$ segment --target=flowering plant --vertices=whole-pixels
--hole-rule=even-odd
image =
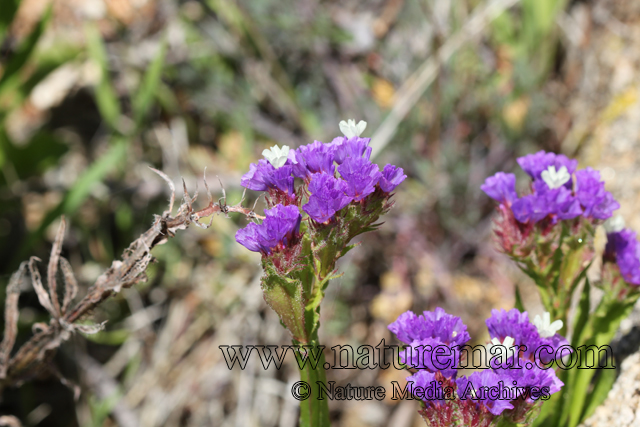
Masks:
[[[598,171],[591,168],[577,170],[577,161],[562,155],[541,151],[518,159],[519,166],[532,178],[528,194],[517,196],[515,175],[499,172],[485,181],[481,188],[488,196],[499,202],[494,232],[499,249],[510,257],[537,285],[545,309],[549,314],[546,323],[552,318],[560,320],[560,333],[571,336],[571,345],[578,350],[592,346],[599,348],[610,343],[621,321],[628,316],[640,294],[640,245],[636,239],[636,233],[626,228],[621,218],[611,216],[621,206],[606,189]],[[594,381],[594,369],[569,369],[587,362],[588,351],[578,351],[570,357],[567,368],[559,376],[567,386],[544,406],[538,422],[542,425],[575,426],[589,415],[605,397],[615,377],[615,369],[602,369],[598,378]],[[600,289],[603,295],[596,304],[592,304],[591,285]],[[516,288],[516,307],[523,309],[519,293]],[[575,310],[571,310],[571,302],[574,296],[580,301]],[[606,245],[599,244],[606,235]],[[572,329],[568,330],[570,314]]]
[[[265,300],[279,316],[282,323],[292,335],[293,343],[312,351],[319,346],[318,337],[321,304],[329,280],[339,277],[335,262],[358,244],[350,244],[353,238],[365,232],[375,230],[380,226],[377,222],[392,206],[391,196],[396,187],[406,178],[402,169],[388,164],[382,170],[370,160],[369,139],[360,137],[366,126],[365,122],[340,122],[340,128],[344,135],[327,144],[317,141],[294,150],[286,146],[263,150],[264,158],[251,165],[249,172],[242,177],[242,185],[252,190],[267,192],[265,218],[261,223],[251,223],[236,233],[236,240],[249,250],[261,253],[264,273],[261,282]],[[329,425],[327,400],[318,400],[312,386],[311,397],[301,404],[301,426]],[[325,382],[324,360],[322,354],[317,368],[306,363],[301,373],[302,380],[314,385],[319,381]]]
[[[558,324],[551,326],[538,316],[531,324],[527,313],[514,309],[507,312],[503,310],[493,310],[492,315],[486,322],[492,341],[481,350],[479,364],[476,358],[476,349],[466,345],[470,339],[467,329],[459,317],[448,314],[439,307],[433,312],[426,311],[419,317],[409,310],[388,327],[406,346],[400,357],[403,363],[418,370],[407,378],[412,394],[421,400],[420,414],[430,427],[484,427],[492,425],[529,425],[536,417],[542,404],[561,389],[563,384],[554,370],[546,367],[550,360],[545,360],[534,350],[545,345],[553,354],[568,342],[556,332]],[[485,368],[466,376],[458,377],[458,367],[468,367],[471,361],[472,366]]]
[[[465,349],[470,337],[460,318],[448,314],[440,308],[417,317],[412,311],[402,314],[389,328],[405,346],[399,360],[413,373],[407,380],[412,394],[422,400],[420,413],[429,426],[513,426],[546,425],[575,427],[592,413],[605,397],[615,378],[614,366],[605,366],[594,380],[594,367],[602,367],[602,348],[608,363],[613,355],[606,351],[621,321],[628,316],[640,295],[640,246],[635,232],[626,228],[621,218],[611,216],[621,206],[606,189],[598,171],[589,168],[577,170],[578,162],[561,155],[541,151],[518,159],[519,164],[532,180],[527,193],[520,197],[516,191],[516,175],[499,172],[485,181],[481,188],[487,195],[498,202],[494,231],[496,243],[536,284],[546,311],[530,321],[516,287],[516,308],[509,311],[495,310],[486,322],[492,340],[484,348],[485,361],[472,367],[484,369],[458,378],[458,368],[469,368],[468,355],[477,349]],[[591,284],[601,290],[602,296],[596,304],[592,304]],[[579,299],[576,309],[570,308],[573,299]]]

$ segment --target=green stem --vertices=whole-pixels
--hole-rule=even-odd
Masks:
[[[300,427],[325,427],[330,426],[329,412],[327,395],[323,393],[321,400],[320,398],[321,384],[326,388],[325,359],[322,352],[318,362],[314,369],[311,356],[300,372],[301,380],[309,385],[310,395],[307,399],[300,401]],[[319,346],[319,342],[317,332],[313,332],[311,343],[308,344],[315,347]]]

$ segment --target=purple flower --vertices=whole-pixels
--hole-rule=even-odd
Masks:
[[[266,159],[260,159],[257,165],[252,163],[248,172],[242,176],[241,181],[242,186],[255,191],[268,191],[268,182],[270,182],[270,176],[276,170]]]
[[[523,197],[517,200],[513,204],[512,209],[515,219],[522,223],[531,222],[535,223],[543,219],[549,215],[554,215],[553,222],[557,222],[558,219],[563,220],[572,219],[582,214],[582,209],[579,200],[574,196],[570,190],[563,186],[551,190],[544,181],[538,180],[533,183],[534,193]]]
[[[526,223],[530,222],[535,223],[543,219],[551,213],[550,207],[543,198],[539,197],[538,195],[532,194],[533,195],[528,195],[516,200],[511,207],[516,220],[521,223]]]
[[[292,175],[292,166],[282,166],[274,171],[274,172],[270,177],[269,187],[274,188],[287,193],[287,194],[292,195],[294,194],[294,178]]]
[[[543,338],[539,333],[536,327],[529,320],[527,311],[521,312],[514,308],[509,311],[492,309],[491,317],[486,320],[486,324],[491,338],[498,338],[501,342],[508,336],[514,339],[514,345],[519,346],[524,345],[527,349],[521,353],[525,358],[533,360],[535,350],[544,345],[550,346],[551,355],[542,350],[539,354],[543,363],[548,363],[555,354],[558,348],[564,345],[568,345],[567,340],[557,333],[549,338]]]
[[[615,256],[616,262],[620,270],[622,276],[627,283],[638,286],[640,285],[640,244],[636,238],[636,233],[630,229],[626,228],[618,232],[612,232],[607,235],[608,241],[606,246],[605,253],[611,255]]]
[[[434,312],[425,311],[422,315],[418,316],[410,310],[400,315],[397,320],[388,326],[388,329],[396,335],[399,340],[407,344],[411,344],[414,340],[421,340],[429,338],[435,338],[447,345],[453,346],[458,345],[462,346],[470,340],[466,327],[460,318],[446,313],[443,308],[437,307]]]
[[[435,338],[426,338],[419,340],[414,340],[400,355],[402,363],[414,369],[424,369],[434,373],[439,371],[447,378],[455,378],[460,360],[460,351],[454,351],[441,341]],[[440,348],[440,350],[435,349]]]
[[[619,209],[620,205],[613,197],[611,193],[605,190],[605,186],[604,182],[600,180],[600,173],[592,168],[588,167],[575,173],[576,179],[576,195],[581,204],[584,208],[584,216],[599,219],[606,219],[612,216],[613,211]]]
[[[519,393],[517,393],[518,398],[524,390],[520,388],[530,389],[534,386],[541,390],[544,386],[548,388],[548,394],[553,394],[559,391],[565,385],[556,375],[554,369],[543,369],[534,364],[530,368],[516,369],[502,369],[495,371],[502,375],[504,375],[510,378],[509,385],[518,388]],[[538,399],[528,394],[526,401],[532,402]],[[513,384],[514,380],[516,384]]]
[[[497,373],[491,370],[482,370],[484,371],[474,372],[468,377],[464,376],[456,380],[458,397],[462,400],[470,399],[476,401],[478,405],[484,406],[492,415],[499,416],[504,410],[513,409],[513,405],[499,395],[497,399],[491,398],[490,394],[487,390],[493,387],[499,390],[505,387],[511,387],[511,379],[505,373]],[[487,389],[481,390],[483,388]]]
[[[338,171],[348,185],[347,195],[351,197],[356,201],[360,201],[367,196],[375,191],[375,187],[382,175],[377,165],[362,157],[349,157],[338,167]]]
[[[438,381],[435,374],[424,370],[421,370],[406,378],[407,382],[411,384],[410,389],[414,390],[418,387],[424,390],[421,396],[416,396],[424,401],[427,406],[435,405],[440,406],[445,404],[448,402],[445,398],[445,391],[442,386],[442,381]],[[451,389],[453,391],[452,386]]]
[[[244,246],[251,251],[260,252],[267,255],[271,253],[273,248],[280,246],[285,247],[292,243],[298,236],[301,219],[297,206],[284,206],[280,204],[264,212],[266,217],[262,224],[251,223],[236,233],[236,241]]]
[[[270,189],[275,189],[286,193],[290,195],[294,195],[294,178],[292,175],[292,166],[286,165],[276,169],[266,159],[260,159],[257,165],[252,163],[249,170],[241,179],[241,185],[249,189],[256,191],[266,191]]]
[[[390,164],[387,164],[384,168],[381,176],[379,180],[379,185],[382,190],[386,193],[391,193],[399,184],[405,180],[407,176],[404,173],[403,169]]]
[[[270,252],[270,248],[264,244],[260,231],[260,225],[253,223],[249,223],[246,227],[237,231],[235,237],[237,242],[244,246],[249,250],[255,252],[262,252],[266,253]]]
[[[342,164],[347,157],[363,157],[369,161],[372,149],[372,148],[368,146],[371,138],[362,138],[355,136],[351,138],[339,137],[335,139],[329,144],[335,146],[335,154],[334,159],[337,164]]]
[[[330,175],[325,173],[312,175],[309,185],[309,190],[311,193],[308,203],[303,206],[303,210],[312,218],[316,221],[322,223],[326,222],[334,216],[336,212],[348,205],[353,199],[345,195],[348,189],[345,181],[337,179]]]
[[[480,188],[490,197],[498,202],[511,204],[518,198],[515,187],[516,179],[515,174],[507,174],[503,172],[498,172],[493,176],[486,179],[484,184]]]
[[[324,172],[333,175],[335,168],[333,163],[336,146],[329,144],[324,144],[319,141],[315,141],[311,144],[300,146],[295,152],[295,160],[293,166],[293,173],[296,177],[303,178],[309,178],[311,174]]]
[[[531,154],[518,158],[517,161],[521,168],[535,180],[540,180],[542,172],[552,166],[556,167],[556,170],[560,170],[562,166],[566,167],[569,174],[572,174],[577,168],[578,161],[574,159],[568,159],[565,155],[552,153],[548,153],[544,151],[540,151],[534,154]],[[565,185],[566,188],[571,189],[572,183],[570,179]]]

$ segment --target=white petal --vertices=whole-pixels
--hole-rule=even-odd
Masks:
[[[549,327],[550,331],[552,331],[554,335],[558,331],[563,328],[563,321],[561,320],[555,320]]]
[[[286,162],[290,151],[289,147],[285,145],[281,148],[275,145],[269,149],[263,150],[262,155],[276,168],[282,167]]]
[[[540,315],[536,315],[533,321],[534,326],[538,329],[542,328],[542,317],[541,319]]]
[[[606,232],[609,233],[618,232],[622,231],[625,227],[625,222],[623,217],[619,215],[614,216],[616,217],[612,217],[605,221],[604,226]]]
[[[368,123],[364,121],[360,121],[357,125],[356,128],[356,132],[357,136],[359,136],[363,133],[366,128],[367,124]]]
[[[350,138],[354,136],[350,124],[344,121],[339,122],[339,127],[342,133],[348,138]]]
[[[544,182],[548,185],[550,189],[556,189],[561,187],[571,179],[571,176],[565,166],[563,166],[558,170],[556,170],[555,166],[549,166],[546,170],[542,171],[541,176]]]
[[[503,344],[503,345],[509,349],[510,348],[514,346],[515,342],[514,338],[507,336],[504,341]]]

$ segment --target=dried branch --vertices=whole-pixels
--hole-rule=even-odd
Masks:
[[[77,294],[78,286],[70,264],[68,260],[61,256],[60,263],[61,269],[63,276],[65,284],[65,290],[62,309],[62,313],[66,313],[71,303]]]
[[[169,209],[160,216],[155,217],[153,225],[125,250],[121,260],[115,260],[88,290],[87,295],[72,308],[70,308],[78,287],[69,262],[60,255],[66,225],[63,218],[54,243],[47,272],[49,295],[45,290],[39,273],[34,262],[40,260],[33,256],[28,263],[23,263],[18,271],[13,275],[8,288],[5,334],[0,349],[0,389],[6,386],[15,386],[32,377],[47,366],[56,349],[76,331],[84,333],[95,333],[103,329],[104,324],[90,325],[77,324],[76,322],[91,312],[107,298],[146,279],[146,269],[153,259],[150,251],[156,246],[164,243],[179,230],[188,228],[191,223],[203,228],[208,228],[211,224],[202,224],[198,220],[221,213],[227,216],[231,212],[243,214],[250,219],[264,219],[251,209],[243,207],[244,193],[240,203],[233,206],[226,206],[226,195],[223,188],[223,197],[215,204],[205,179],[205,184],[210,202],[203,210],[195,211],[193,205],[197,197],[197,190],[193,197],[189,196],[183,180],[184,198],[175,217],[171,216],[175,199],[175,187],[167,175],[160,171],[151,169],[167,182],[171,190]],[[34,326],[34,336],[20,348],[13,358],[9,359],[9,354],[15,340],[17,319],[17,304],[19,285],[28,265],[32,282],[40,303],[53,316],[48,324],[41,323]],[[64,280],[64,297],[62,307],[58,303],[56,277],[59,266]]]
[[[55,312],[55,316],[59,318],[61,314],[57,293],[57,287],[56,278],[62,246],[66,225],[65,218],[62,217],[61,221],[52,249],[47,272],[47,282],[49,289],[49,293],[53,308]]]
[[[19,313],[18,310],[18,303],[20,292],[20,287],[26,271],[27,262],[23,262],[17,271],[13,274],[7,287],[5,306],[5,324],[3,340],[0,344],[0,380],[6,377],[6,363],[9,357],[17,335],[17,325]]]

